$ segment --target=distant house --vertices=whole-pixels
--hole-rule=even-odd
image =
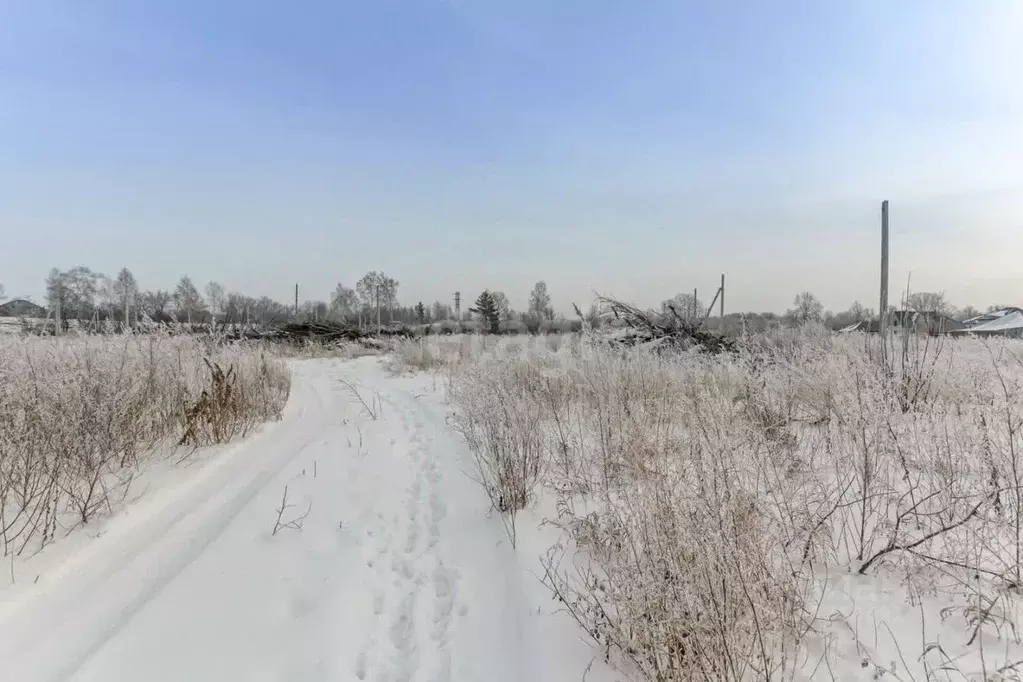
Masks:
[[[934,311],[915,311],[904,310],[893,312],[890,324],[899,329],[912,329],[920,333],[935,335],[947,333],[963,329],[965,326],[963,322],[954,319],[942,313]]]
[[[1023,309],[1015,307],[1007,307],[1009,308],[1000,309],[965,320],[964,325],[968,328],[972,328],[976,327],[999,320],[1004,317],[1016,314],[1023,314]]]
[[[921,334],[936,335],[960,331],[966,328],[965,324],[939,312],[933,311],[896,310],[892,312],[888,320],[889,327],[894,331],[899,331],[907,329]],[[873,333],[879,333],[879,321],[875,319],[869,321],[865,320],[854,324],[842,329],[838,333],[848,333],[857,331]]]
[[[971,334],[979,336],[1002,336],[1018,338],[1023,336],[1023,308],[1010,307],[966,320],[964,328],[955,332],[961,334]]]
[[[0,305],[0,317],[18,317],[41,318],[46,317],[47,313],[46,309],[30,301],[22,299],[14,299],[6,303]]]

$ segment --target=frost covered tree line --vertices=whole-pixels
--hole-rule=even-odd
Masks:
[[[196,324],[220,323],[265,325],[293,321],[337,321],[355,324],[421,324],[444,321],[467,321],[479,316],[466,309],[457,314],[452,304],[440,301],[404,304],[398,299],[399,281],[383,272],[369,271],[351,286],[339,281],[325,300],[313,299],[284,303],[264,295],[257,297],[234,291],[214,280],[202,285],[186,274],[171,288],[143,288],[131,270],[125,266],[112,277],[83,265],[65,270],[52,268],[46,277],[43,303],[51,314],[58,310],[61,320],[128,322],[135,325],[143,320],[164,323],[174,322]],[[552,320],[556,318],[546,283],[541,281],[528,294],[528,310],[520,313],[512,309],[507,295],[500,291],[485,289],[500,322]],[[5,300],[5,288],[0,282],[0,304]],[[18,297],[31,301],[31,296]]]
[[[442,301],[402,303],[399,299],[399,281],[383,272],[370,270],[350,287],[340,281],[324,300],[314,299],[283,303],[264,295],[256,297],[227,289],[222,283],[211,281],[202,286],[184,274],[172,288],[143,289],[129,267],[122,268],[112,277],[82,265],[63,270],[52,268],[45,281],[45,305],[51,312],[58,309],[63,320],[108,320],[135,324],[144,319],[160,322],[248,324],[263,325],[294,321],[340,321],[355,324],[425,324],[434,322],[478,320],[490,328],[495,315],[498,323],[521,323],[532,332],[542,325],[565,317],[556,313],[546,281],[537,281],[526,297],[526,310],[514,311],[505,292],[487,287],[480,294],[465,293],[463,309],[457,313],[451,303]],[[793,306],[781,314],[770,312],[728,313],[723,322],[694,293],[679,293],[663,301],[656,313],[706,320],[711,327],[745,324],[757,328],[814,322],[836,329],[876,317],[876,311],[855,300],[847,310],[830,312],[813,292],[803,291],[794,296]],[[913,292],[897,306],[909,310],[939,313],[957,319],[968,319],[983,312],[971,305],[956,309],[944,292]],[[472,304],[484,293],[492,300],[496,313]],[[0,304],[6,300],[4,284],[0,281]],[[592,306],[586,316],[590,322],[597,318]],[[1003,309],[1005,305],[990,305],[985,312]]]

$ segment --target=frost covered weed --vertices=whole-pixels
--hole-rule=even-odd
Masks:
[[[460,382],[455,389],[455,398],[463,409],[457,414],[455,424],[464,436],[475,454],[477,479],[506,524],[513,546],[516,541],[515,515],[526,506],[543,473],[545,461],[544,451],[543,406],[534,396],[541,388],[542,377],[538,367],[527,360],[520,358],[507,361],[496,368],[503,376]]]
[[[539,336],[493,336],[474,334],[460,334],[456,335],[413,338],[397,340],[391,359],[393,368],[398,371],[447,371],[475,361],[483,356],[494,354],[507,358],[525,355],[531,356],[578,350],[581,336],[554,334]]]
[[[432,371],[443,367],[447,361],[446,349],[439,344],[427,339],[420,338],[402,340],[397,345],[392,360],[392,364],[397,371]]]
[[[824,663],[842,617],[823,612],[835,575],[896,575],[908,594],[940,594],[964,625],[956,678],[985,675],[1004,666],[975,648],[1011,640],[1023,554],[1023,364],[1013,343],[912,339],[889,350],[890,364],[882,365],[876,337],[835,337],[815,327],[747,337],[736,355],[660,355],[639,350],[623,352],[583,339],[548,347],[545,342],[507,353],[502,345],[448,356],[446,367],[460,427],[476,457],[479,480],[515,535],[515,513],[546,491],[558,503],[550,521],[564,532],[545,560],[547,585],[610,657],[620,657],[649,680],[730,680],[792,678]],[[935,650],[922,641],[910,667],[924,679],[949,679],[947,666],[931,663],[923,653]],[[808,660],[810,642],[825,643],[819,659]]]
[[[73,526],[87,523],[123,496],[143,460],[160,444],[178,442],[195,446],[222,442],[243,434],[257,424],[280,415],[290,390],[290,372],[280,360],[269,358],[256,347],[240,346],[222,347],[212,340],[192,337],[129,336],[65,337],[61,338],[11,337],[0,339],[0,538],[5,556],[41,547],[56,537],[70,511]]]

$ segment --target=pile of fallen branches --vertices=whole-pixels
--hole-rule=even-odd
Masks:
[[[614,345],[651,347],[673,351],[695,349],[711,353],[734,352],[736,348],[734,340],[702,328],[704,320],[685,317],[669,304],[667,313],[659,314],[643,311],[631,305],[612,298],[602,296],[597,299],[602,320],[610,327],[617,328],[618,332],[608,336],[607,341]]]
[[[331,345],[352,342],[366,344],[382,337],[411,337],[412,333],[407,327],[384,327],[380,329],[363,329],[340,322],[328,321],[318,321],[316,322],[291,322],[278,325],[265,330],[245,329],[245,338],[253,338],[283,343],[315,343]]]
[[[356,327],[350,326],[336,322],[326,321],[322,322],[300,322],[286,323],[272,329],[271,333],[280,340],[303,341],[309,341],[323,343],[355,342],[372,335]]]

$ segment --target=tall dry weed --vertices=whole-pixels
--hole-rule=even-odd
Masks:
[[[446,364],[461,426],[481,468],[481,483],[498,502],[505,486],[528,481],[527,503],[546,494],[557,499],[557,513],[547,520],[565,531],[545,561],[547,584],[609,657],[620,658],[650,680],[774,679],[794,676],[807,665],[803,645],[812,637],[827,637],[834,623],[817,612],[829,589],[829,576],[848,573],[895,574],[913,595],[941,589],[970,628],[963,647],[1012,634],[1002,614],[1014,612],[1023,548],[1023,363],[1011,342],[906,340],[885,366],[875,337],[838,337],[813,326],[745,337],[737,353],[717,356],[614,350],[591,338],[555,349],[535,346],[512,355],[498,347],[461,354]],[[507,480],[501,463],[534,461],[536,476]]]
[[[153,336],[105,336],[52,338],[12,337],[0,339],[0,533],[5,555],[44,545],[66,530],[106,512],[123,496],[146,458],[161,444],[179,442],[195,446],[223,442],[279,415],[290,391],[290,374],[283,362],[266,357],[257,347],[225,346],[201,338]]]

